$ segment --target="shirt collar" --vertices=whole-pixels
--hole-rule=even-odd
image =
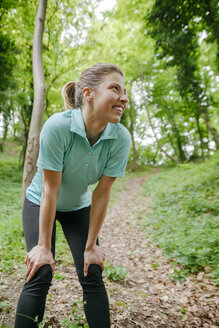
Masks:
[[[70,131],[75,133],[83,137],[84,138],[86,138],[86,134],[85,127],[82,114],[80,108],[72,110],[71,116]],[[101,135],[99,140],[113,139],[117,139],[117,132],[116,125],[118,124],[108,123],[105,128],[102,134]]]

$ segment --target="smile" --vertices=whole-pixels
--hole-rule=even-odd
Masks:
[[[117,106],[113,106],[114,110],[115,108],[119,114],[122,114],[123,112],[123,107]]]

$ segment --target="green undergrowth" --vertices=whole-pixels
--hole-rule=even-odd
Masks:
[[[163,248],[166,254],[184,267],[182,271],[174,270],[173,279],[179,280],[183,281],[184,276],[189,272],[210,271],[215,283],[219,285],[219,184],[219,153],[217,152],[212,158],[202,163],[194,163],[184,164],[174,168],[162,170],[145,182],[143,189],[143,195],[151,199],[151,208],[146,217],[142,215],[139,216],[141,224],[148,232],[149,238],[156,244]]]
[[[20,169],[17,161],[11,161],[6,158],[2,159],[1,157],[0,162],[0,206],[1,210],[0,217],[0,271],[10,271],[17,268],[17,264],[24,261],[25,251],[25,247],[23,233],[21,225],[22,199],[21,193],[22,175],[22,170]]]
[[[104,267],[105,265],[104,273],[103,271],[103,276],[108,278],[110,280],[114,281],[119,282],[128,277],[128,272],[126,267],[122,266],[116,266],[116,267],[111,265],[109,261],[108,263],[106,260]]]

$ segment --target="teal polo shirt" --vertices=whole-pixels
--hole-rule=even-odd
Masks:
[[[37,165],[38,169],[26,193],[27,199],[36,204],[40,205],[42,192],[42,173],[43,169],[58,171],[62,171],[62,177],[57,205],[57,211],[73,211],[90,205],[91,201],[91,193],[89,186],[99,181],[102,175],[113,177],[122,177],[124,176],[131,143],[130,135],[127,129],[120,123],[116,124],[108,123],[105,128],[98,141],[91,147],[86,136],[85,126],[80,108],[64,112],[54,114],[47,120],[42,129],[40,136],[40,147]]]

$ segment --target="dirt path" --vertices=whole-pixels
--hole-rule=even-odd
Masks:
[[[174,271],[168,259],[163,256],[161,250],[147,240],[146,233],[139,228],[135,217],[137,212],[146,215],[150,200],[142,200],[140,193],[146,177],[139,177],[128,180],[126,189],[119,194],[117,202],[110,207],[100,237],[100,242],[106,253],[108,261],[114,266],[122,265],[127,267],[129,275],[123,282],[117,283],[105,279],[109,296],[112,321],[112,328],[133,327],[147,328],[151,327],[160,328],[186,328],[205,327],[214,328],[219,327],[219,296],[216,289],[211,281],[207,279],[204,273],[187,278],[183,284],[169,280],[169,276]],[[46,319],[49,327],[61,327],[58,323],[62,318],[73,316],[77,322],[84,322],[82,304],[77,300],[81,299],[81,290],[75,272],[72,273],[72,268],[64,267],[59,267],[60,279],[55,281],[48,297]],[[0,317],[7,326],[12,325],[12,319],[17,298],[24,279],[18,276],[17,282],[10,285],[11,277],[6,277],[8,282],[5,297],[0,301],[11,302],[7,312],[0,313]]]

